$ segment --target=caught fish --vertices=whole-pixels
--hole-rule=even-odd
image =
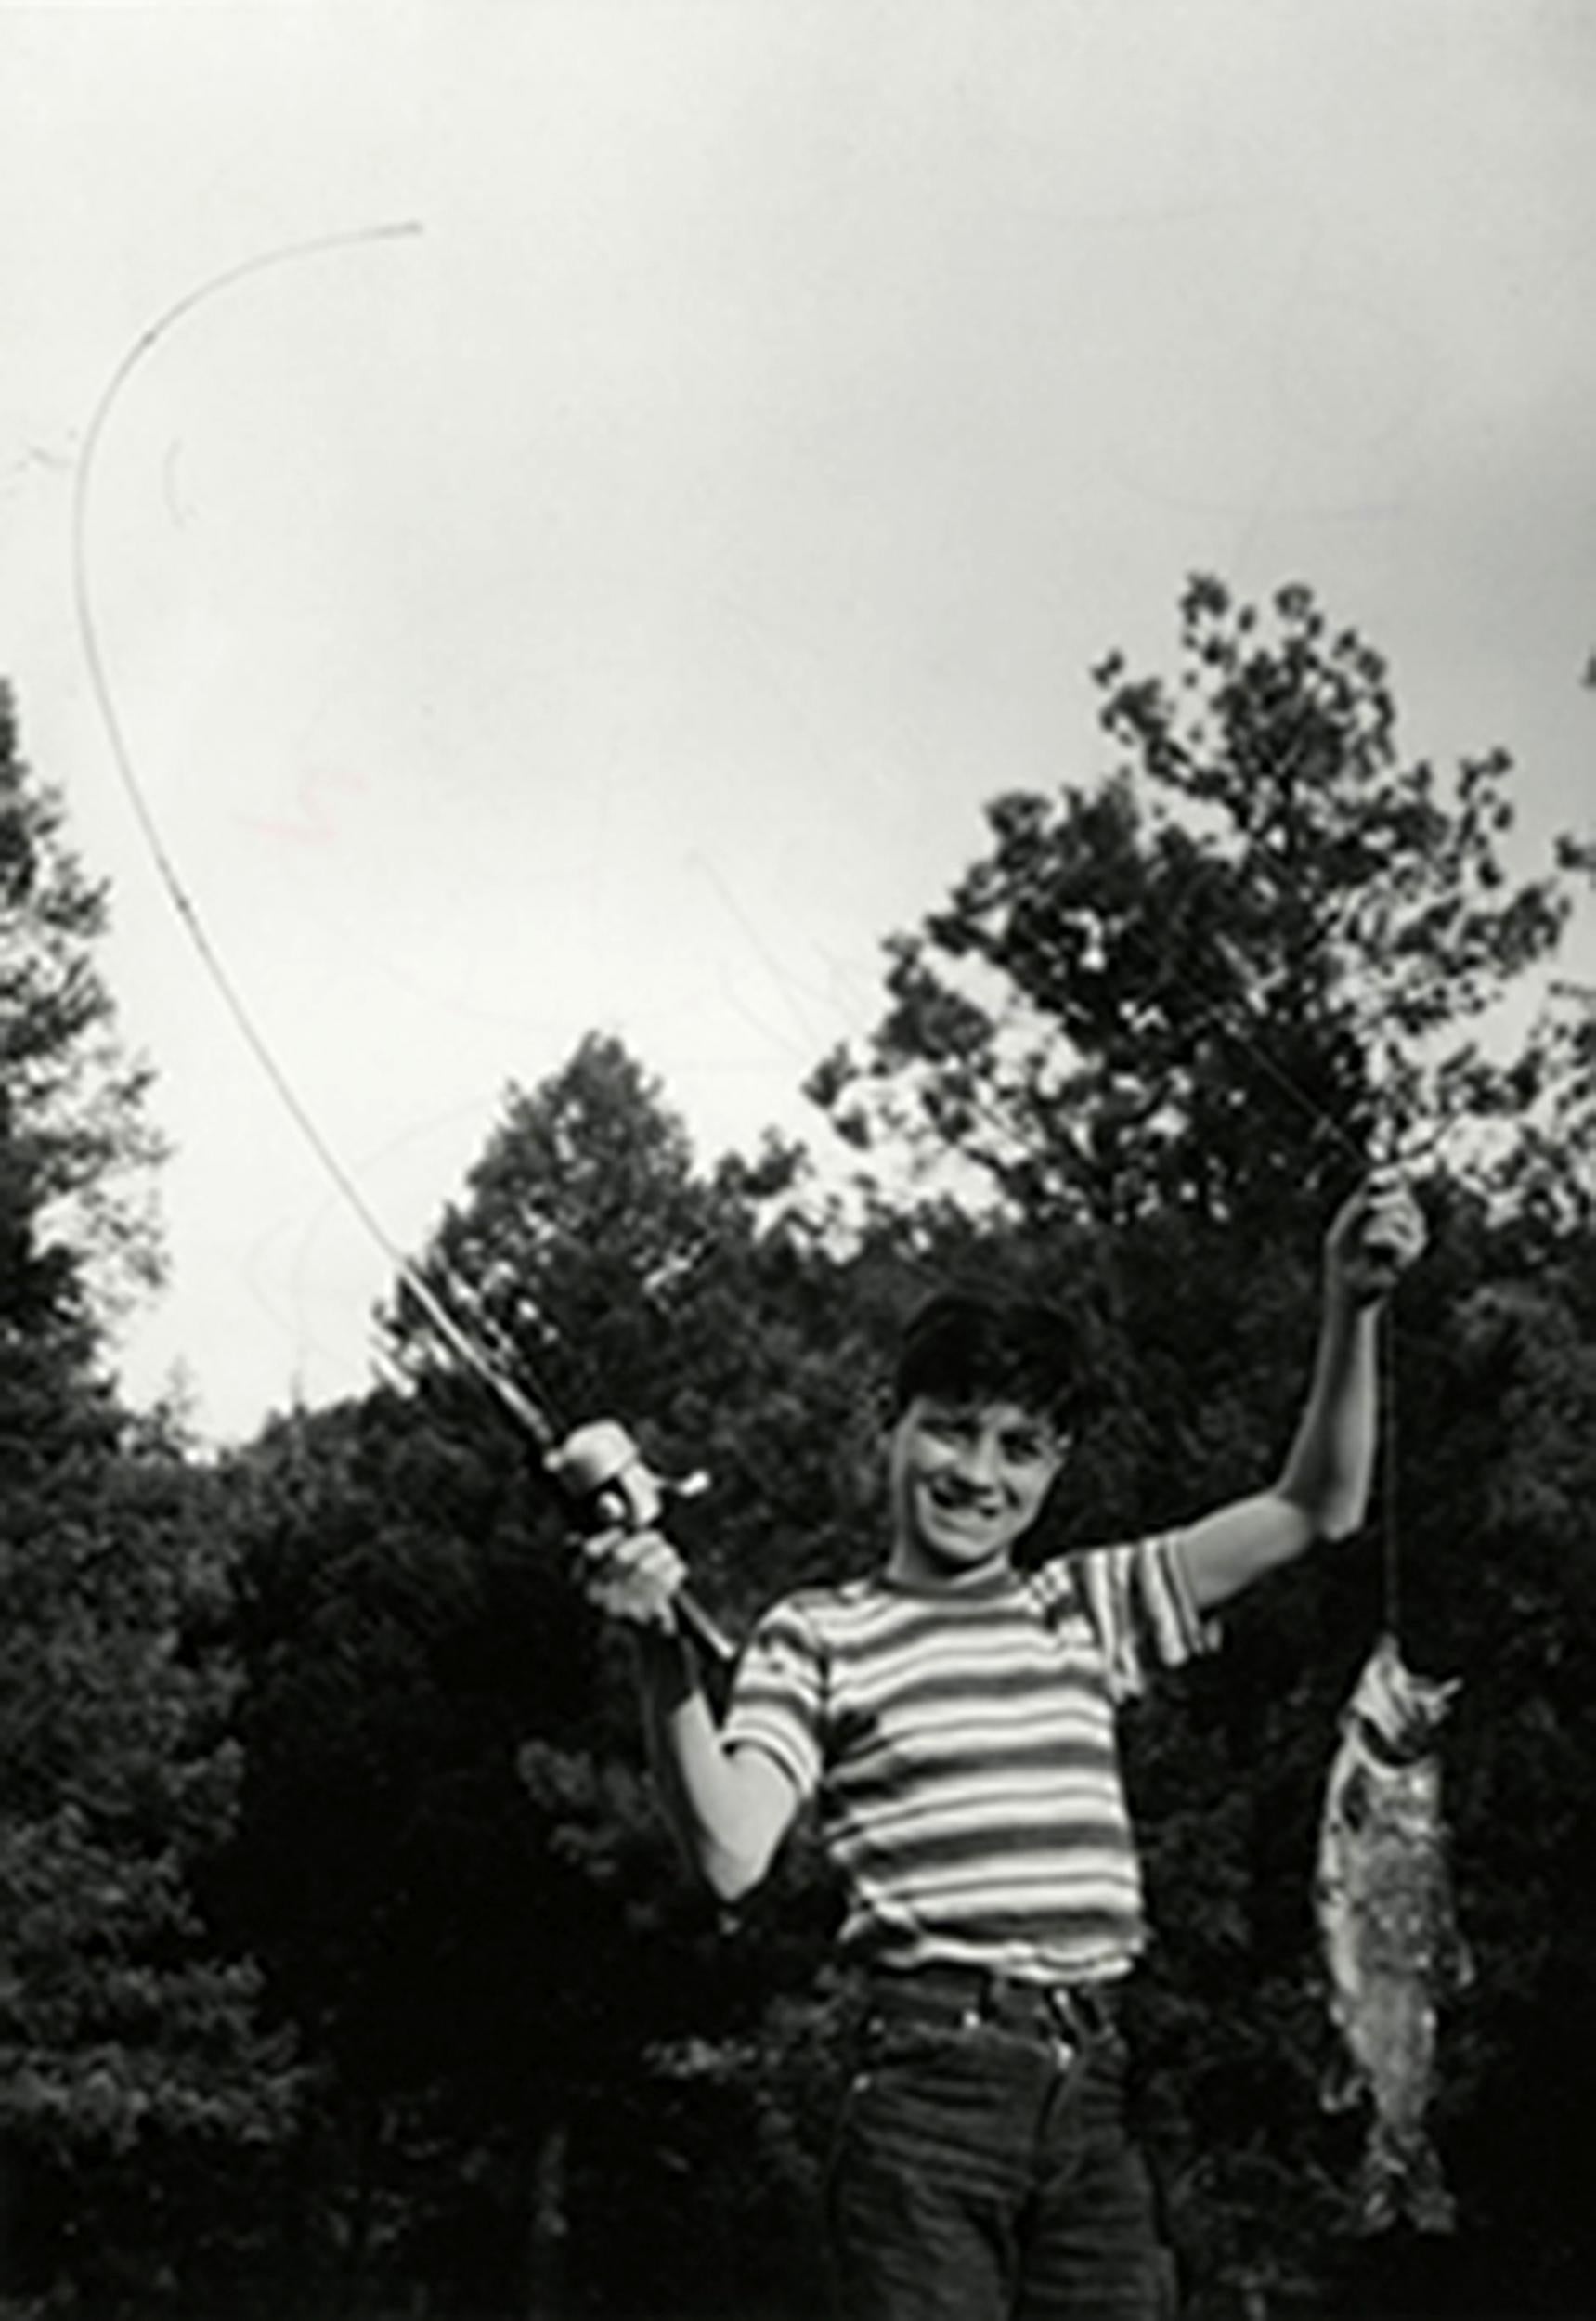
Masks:
[[[1325,2094],[1327,2107],[1346,2108],[1367,2097],[1373,2111],[1357,2192],[1361,2226],[1372,2234],[1405,2219],[1420,2232],[1447,2233],[1455,2224],[1455,2206],[1425,2123],[1434,2079],[1437,2014],[1441,2000],[1467,1983],[1472,1970],[1453,1913],[1435,1741],[1459,1683],[1415,1676],[1404,1664],[1393,1636],[1380,1639],[1346,1705],[1322,1811],[1316,1895],[1332,2017],[1344,2056]]]

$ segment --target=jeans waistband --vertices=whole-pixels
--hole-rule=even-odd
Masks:
[[[876,1971],[868,1980],[869,2003],[875,2012],[972,2028],[983,2024],[1053,2041],[1063,2038],[1074,2043],[1103,2036],[1116,2027],[1119,1991],[1114,1982],[1041,1983],[956,1965],[929,1965],[914,1969]]]

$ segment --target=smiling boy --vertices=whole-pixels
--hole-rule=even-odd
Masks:
[[[1117,1993],[1146,1942],[1139,1867],[1120,1771],[1114,1713],[1157,1666],[1172,1666],[1214,1641],[1210,1614],[1259,1576],[1361,1524],[1375,1451],[1376,1308],[1423,1243],[1417,1206],[1389,1173],[1373,1175],[1339,1212],[1326,1239],[1324,1304],[1314,1378],[1287,1461],[1272,1485],[1178,1530],[1018,1569],[1013,1556],[1067,1463],[1073,1419],[1089,1385],[1067,1324],[1045,1306],[949,1294],[931,1301],[905,1333],[889,1443],[890,1549],[876,1576],[790,1595],[765,1615],[740,1660],[724,1718],[716,1720],[672,1609],[682,1564],[659,1533],[611,1531],[589,1544],[586,1584],[601,1608],[636,1627],[641,1693],[655,1781],[688,1858],[720,1898],[734,1901],[760,1882],[799,1810],[811,1809],[847,1897],[840,1945],[869,1978],[862,2067],[847,2096],[829,2175],[829,2215],[839,2309],[851,2321],[1148,2321],[1167,2311],[1169,2276],[1144,2164],[1125,2129]]]

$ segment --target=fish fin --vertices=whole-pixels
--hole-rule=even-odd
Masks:
[[[1461,1993],[1471,1989],[1476,1978],[1476,1964],[1473,1951],[1466,1940],[1454,1934],[1447,1963],[1447,1980],[1453,1993]]]
[[[1360,2177],[1356,2214],[1356,2229],[1361,2236],[1371,2237],[1391,2229],[1397,2222],[1398,2211],[1394,2186],[1388,2175],[1371,2169],[1367,2162]]]
[[[1365,2093],[1368,2083],[1366,2075],[1346,2055],[1340,2055],[1329,2065],[1321,2077],[1320,2096],[1321,2108],[1330,2113],[1344,2112],[1356,2107]]]

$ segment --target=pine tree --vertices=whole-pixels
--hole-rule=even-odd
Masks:
[[[64,839],[61,804],[21,762],[11,698],[0,688],[0,2151],[7,2263],[14,2275],[94,2267],[109,2251],[91,2228],[117,2160],[144,2182],[146,2214],[122,2223],[148,2245],[162,2155],[175,2143],[239,2145],[276,2133],[288,2093],[280,2058],[255,2029],[253,1970],[214,1953],[196,1898],[192,1874],[227,1831],[236,1786],[236,1754],[224,1731],[231,1678],[203,1640],[223,1588],[204,1486],[158,1429],[127,1420],[102,1369],[110,1316],[160,1268],[147,1185],[160,1148],[143,1115],[149,1074],[121,1053],[111,999],[93,959],[106,900],[83,875]]]
[[[1338,1713],[1377,1625],[1396,1617],[1415,1664],[1464,1679],[1447,1758],[1464,1915],[1480,1973],[1444,2043],[1440,2129],[1456,2152],[1469,2261],[1506,2310],[1532,2295],[1573,2301],[1589,2270],[1590,2224],[1553,2156],[1577,2145],[1563,2116],[1523,2161],[1526,2054],[1556,2058],[1560,2088],[1591,2083],[1588,1878],[1590,1814],[1596,1381],[1590,1355],[1596,1136],[1590,998],[1553,979],[1559,944],[1596,849],[1565,834],[1532,876],[1509,875],[1514,766],[1499,747],[1464,759],[1448,781],[1402,749],[1394,682],[1382,656],[1297,586],[1258,609],[1202,577],[1182,598],[1176,677],[1138,676],[1114,653],[1095,672],[1113,761],[1096,783],[999,797],[988,810],[989,846],[941,907],[888,943],[888,1007],[871,1041],[828,1058],[813,1081],[885,1201],[902,1155],[913,1164],[905,1206],[940,1185],[1045,1251],[1071,1235],[1104,1284],[1121,1393],[1105,1428],[1081,1445],[1060,1488],[1071,1534],[1099,1537],[1171,1524],[1267,1482],[1286,1445],[1312,1342],[1318,1238],[1340,1193],[1395,1143],[1430,1214],[1431,1250],[1394,1305],[1384,1472],[1369,1536],[1249,1594],[1227,1619],[1227,1651],[1127,1726],[1127,1755],[1161,1944],[1138,1985],[1146,2054],[1178,2220],[1201,2284],[1319,2266],[1347,2218],[1356,2145],[1320,2118],[1317,2081],[1330,2058],[1311,1909],[1315,1825]],[[1439,2309],[1444,2276],[1382,2275],[1378,2249],[1359,2274],[1357,2309]]]

